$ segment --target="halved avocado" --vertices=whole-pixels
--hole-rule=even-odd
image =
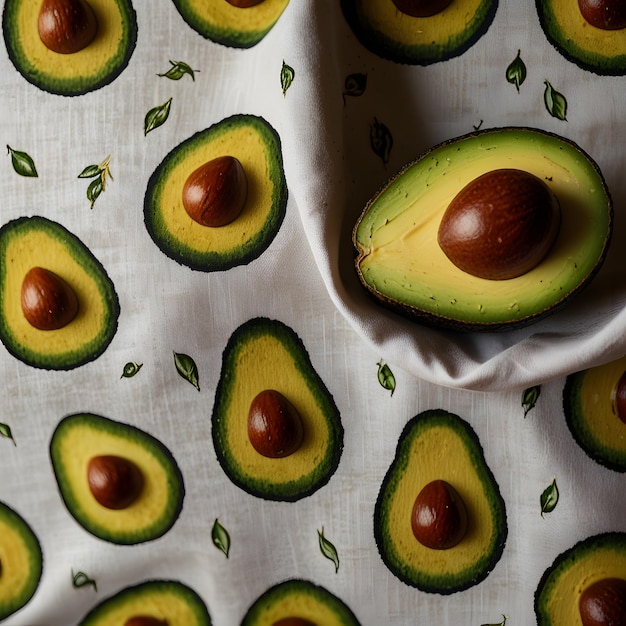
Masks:
[[[274,26],[289,3],[289,0],[264,0],[255,6],[244,8],[237,7],[230,4],[225,0],[209,2],[202,0],[173,0],[177,9],[187,24],[202,36],[215,42],[227,46],[237,48],[251,48],[260,42]]]
[[[419,414],[407,423],[399,439],[395,457],[383,480],[375,506],[374,519],[374,535],[382,559],[391,572],[406,584],[430,593],[449,594],[469,588],[485,579],[502,555],[508,533],[505,506],[495,479],[486,462],[479,439],[469,424],[456,415],[440,410],[430,410]],[[464,538],[452,548],[434,549],[421,544],[413,534],[411,519],[415,500],[425,486],[436,480],[443,480],[453,487],[461,498],[467,511],[468,527]]]
[[[131,0],[88,0],[96,16],[98,27],[96,37],[86,48],[72,54],[62,54],[49,50],[42,42],[39,36],[37,23],[41,2],[30,0],[6,0],[3,15],[3,33],[9,56],[16,69],[31,83],[43,90],[58,95],[75,96],[96,90],[110,83],[121,74],[128,64],[136,45],[137,37],[137,19]]]
[[[36,536],[26,521],[16,512],[5,503],[0,502],[0,621],[21,609],[30,601],[39,586],[43,567],[43,559],[40,545]]]
[[[601,172],[595,162],[577,144],[556,135],[532,128],[502,128],[476,132],[440,144],[403,168],[368,202],[354,229],[353,242],[357,252],[356,269],[362,284],[377,301],[417,321],[457,330],[502,330],[524,326],[554,312],[584,288],[600,269],[607,253],[613,226],[613,204]],[[533,269],[519,277],[506,280],[491,280],[475,277],[457,268],[442,251],[436,238],[442,217],[451,201],[463,187],[480,175],[501,168],[513,168],[528,172],[545,181],[558,199],[561,207],[561,225],[557,239],[546,257]]]
[[[290,579],[275,585],[263,593],[252,605],[248,610],[242,621],[240,626],[271,626],[279,621],[289,618],[299,618],[309,623],[327,626],[359,626],[359,622],[348,606],[336,596],[323,587],[302,579]]]
[[[182,475],[170,451],[159,441],[149,434],[133,426],[89,413],[68,415],[58,424],[50,442],[50,458],[60,494],[68,510],[80,525],[93,535],[109,542],[127,545],[150,541],[164,535],[174,524],[182,509],[185,491]],[[102,455],[112,455],[130,460],[137,466],[143,478],[143,487],[137,499],[128,507],[116,510],[101,505],[93,495],[88,482],[88,466],[90,459]]]
[[[187,139],[168,154],[150,177],[144,201],[144,221],[149,234],[162,252],[179,263],[199,271],[219,271],[246,264],[260,256],[274,239],[284,219],[287,201],[287,188],[284,174],[280,139],[275,130],[263,118],[240,114],[225,119]],[[189,175],[200,166],[220,156],[234,156],[240,161],[246,174],[248,185],[248,196],[242,212],[231,224],[213,228],[196,223],[186,212],[182,201],[184,185]]]
[[[64,227],[43,217],[19,218],[9,222],[0,228],[0,338],[9,352],[22,361],[34,367],[48,369],[69,370],[96,359],[105,351],[115,335],[120,311],[117,293],[106,271],[85,245]],[[42,267],[55,273],[68,283],[78,298],[78,314],[68,325],[56,330],[40,330],[31,325],[24,316],[21,303],[21,288],[25,276],[32,267]]]
[[[125,588],[104,600],[96,606],[80,621],[79,626],[111,626],[115,624],[124,624],[133,617],[151,617],[168,626],[210,626],[212,622],[205,603],[195,591],[183,583],[173,580],[150,580]]]
[[[361,44],[376,55],[401,64],[426,65],[447,60],[462,54],[472,46],[486,33],[494,18],[498,5],[498,0],[473,0],[453,1],[441,12],[429,17],[412,17],[398,10],[392,0],[340,0],[345,19]]]
[[[330,393],[313,367],[304,345],[294,331],[281,322],[264,318],[254,318],[243,324],[232,334],[223,353],[220,377],[217,387],[212,417],[212,435],[217,458],[228,477],[238,486],[254,496],[270,500],[294,501],[310,495],[328,482],[338,465],[343,447],[343,429],[339,412]],[[258,453],[249,440],[247,426],[248,412],[253,399],[261,392],[269,389],[278,391],[293,405],[302,418],[304,435],[301,446],[292,454],[283,458],[268,458]]]
[[[553,563],[544,573],[535,592],[535,610],[538,626],[582,626],[579,608],[580,595],[590,585],[605,578],[617,578],[626,579],[626,533],[616,532],[609,532],[588,537],[557,556]]]
[[[584,19],[579,9],[577,0],[535,0],[541,26],[549,42],[567,59],[582,68],[600,75],[626,75],[626,29],[618,30],[606,30],[592,26]]]
[[[566,422],[573,437],[588,456],[603,466],[619,472],[626,472],[626,425],[616,413],[614,399],[618,384],[626,371],[626,356],[603,365],[591,368],[569,375],[566,380],[563,392],[563,404]]]

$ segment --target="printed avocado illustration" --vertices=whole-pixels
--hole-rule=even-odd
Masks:
[[[588,588],[601,581],[620,580],[626,586],[626,534],[619,532],[609,532],[588,537],[557,556],[542,576],[535,593],[535,610],[538,626],[556,626],[565,625],[578,626],[582,624],[579,605],[581,597]],[[619,606],[623,612],[623,599]],[[618,623],[620,621],[607,621],[606,623]]]
[[[413,65],[427,65],[447,60],[462,54],[478,41],[487,31],[495,16],[498,4],[497,0],[465,0],[461,2],[452,2],[440,12],[426,17],[415,17],[399,10],[391,0],[340,0],[345,19],[360,43],[374,54],[397,63]]]
[[[8,351],[20,360],[36,368],[68,370],[96,359],[105,351],[115,335],[120,311],[118,298],[114,286],[102,265],[79,239],[60,224],[39,216],[18,218],[0,227],[0,338]],[[22,302],[22,296],[25,280],[33,268],[40,268],[52,273],[64,281],[76,296],[78,311],[73,319],[60,328],[44,329],[34,325],[26,318]],[[38,311],[34,306],[31,311]]]
[[[87,0],[95,18],[95,36],[87,45],[72,53],[62,53],[48,47],[41,38],[38,26],[38,16],[43,3],[30,0],[6,0],[3,14],[3,32],[8,54],[13,64],[26,80],[43,90],[55,94],[67,96],[78,96],[100,88],[112,82],[126,67],[135,49],[137,37],[137,26],[136,15],[130,0]],[[81,30],[67,25],[67,31]]]
[[[145,623],[166,624],[170,626],[210,626],[212,622],[205,603],[195,591],[181,582],[173,580],[149,580],[133,586],[127,587],[107,598],[96,606],[79,622],[79,626],[109,626],[113,624],[142,623],[136,618],[153,619]]]
[[[301,579],[291,579],[277,584],[266,591],[256,600],[248,610],[242,621],[240,626],[268,626],[274,624],[290,623],[307,625],[316,624],[327,626],[358,626],[359,622],[353,613],[344,602],[323,587]]]
[[[284,219],[287,201],[287,187],[284,173],[280,139],[274,129],[262,118],[249,115],[239,114],[225,119],[187,139],[168,154],[150,177],[144,201],[144,219],[147,230],[158,247],[172,259],[195,270],[206,272],[224,270],[251,262],[262,254],[274,239]],[[242,165],[247,180],[247,196],[241,214],[228,224],[216,227],[206,226],[192,219],[183,205],[183,190],[191,174],[204,165],[223,156],[235,157]]]
[[[581,14],[577,3],[566,0],[536,0],[536,6],[541,26],[548,40],[565,58],[586,70],[600,75],[617,76],[626,74],[626,29],[622,28],[616,30],[594,27]],[[590,1],[589,5],[601,7],[603,3]]]
[[[510,127],[475,132],[440,144],[403,168],[369,201],[354,227],[353,242],[357,252],[356,271],[363,285],[376,301],[408,317],[431,325],[459,330],[500,330],[525,326],[555,311],[583,289],[599,270],[606,256],[613,228],[613,204],[601,172],[595,162],[580,147],[561,137],[535,129]],[[492,280],[478,277],[461,270],[451,262],[438,244],[438,229],[449,205],[459,192],[481,175],[502,168],[507,167],[527,172],[545,183],[560,203],[560,228],[556,239],[543,260],[535,267],[519,276],[505,280]]]
[[[502,555],[508,531],[507,527],[505,505],[494,477],[486,463],[478,437],[469,424],[456,415],[440,410],[430,410],[419,414],[408,423],[400,436],[395,457],[381,485],[374,512],[374,535],[381,557],[392,573],[408,585],[430,593],[449,594],[466,589],[481,582],[491,571]],[[462,501],[466,512],[466,525],[464,534],[454,546],[443,548],[428,546],[418,540],[413,528],[414,506],[423,489],[435,481],[443,481],[452,486]]]
[[[338,466],[343,447],[343,429],[339,412],[330,393],[317,373],[301,340],[294,331],[281,322],[264,318],[254,318],[237,328],[230,338],[223,353],[222,364],[212,416],[212,437],[218,460],[228,477],[238,486],[254,496],[270,500],[293,501],[306,497],[326,484]],[[286,456],[275,458],[264,456],[251,441],[249,431],[249,413],[255,397],[267,391],[277,392],[290,403],[302,420],[301,442],[298,448]],[[275,419],[273,414],[268,416],[268,421]],[[277,426],[275,433],[281,433]]]
[[[0,620],[3,620],[25,606],[35,594],[41,579],[43,564],[41,548],[38,540],[30,527],[22,517],[5,503],[0,502]]]
[[[218,2],[207,2],[203,0],[173,0],[178,11],[188,25],[201,35],[206,38],[223,45],[236,48],[251,48],[260,42],[274,26],[289,3],[289,0],[264,0],[252,6],[242,7],[229,0],[225,0]]]
[[[182,509],[185,490],[182,476],[174,458],[166,447],[151,435],[133,426],[90,413],[66,415],[56,427],[50,443],[51,463],[61,496],[68,510],[80,525],[96,537],[117,544],[136,544],[153,540],[165,534],[174,524]]]
[[[600,464],[618,472],[626,472],[626,376],[626,356],[619,359],[569,375],[566,380],[563,392],[563,404],[566,422],[573,437],[587,455]]]

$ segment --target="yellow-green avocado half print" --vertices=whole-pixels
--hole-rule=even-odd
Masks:
[[[430,410],[419,414],[408,422],[400,436],[395,457],[383,480],[375,506],[374,517],[374,535],[382,560],[394,575],[407,584],[426,592],[444,594],[459,592],[477,584],[486,578],[502,556],[508,532],[507,528],[505,504],[496,481],[486,462],[481,444],[475,432],[469,424],[456,415],[440,410]],[[413,535],[411,519],[413,507],[418,494],[425,486],[435,480],[443,480],[452,486],[460,496],[467,510],[468,526],[466,534],[458,544],[451,548],[440,550],[424,546]]]
[[[169,626],[211,626],[212,622],[206,605],[198,593],[186,585],[176,580],[148,580],[136,585],[127,587],[107,598],[93,608],[80,622],[77,626],[109,626],[126,624],[130,620],[137,617],[152,618],[157,623]]]
[[[263,593],[251,606],[244,617],[241,626],[270,626],[288,618],[303,620],[307,624],[317,624],[325,626],[359,626],[359,622],[350,608],[340,599],[325,588],[302,579],[289,579],[273,586]]]
[[[40,39],[38,31],[38,16],[42,1],[32,0],[6,0],[2,17],[3,33],[9,57],[16,68],[30,83],[49,93],[67,96],[78,96],[98,89],[110,83],[121,74],[128,64],[136,46],[137,36],[137,21],[135,12],[130,0],[89,0],[97,21],[97,32],[93,41],[82,50],[69,54],[62,54],[49,50]]]
[[[340,0],[345,19],[361,44],[371,52],[381,57],[397,63],[412,65],[428,65],[460,56],[476,43],[487,31],[495,16],[498,4],[498,0],[454,0],[441,12],[429,17],[413,17],[399,11],[391,0]]]
[[[238,486],[252,495],[269,500],[295,501],[310,495],[328,482],[338,465],[343,447],[343,430],[339,412],[330,393],[317,373],[301,340],[292,329],[281,322],[264,318],[253,318],[236,329],[230,338],[224,351],[212,416],[212,437],[217,458],[228,477]],[[292,454],[283,458],[268,458],[255,451],[248,437],[247,421],[250,405],[258,393],[269,389],[278,391],[293,405],[302,418],[304,434],[302,445]]]
[[[613,402],[617,387],[626,371],[626,356],[613,361],[569,375],[566,380],[563,392],[563,406],[567,425],[574,439],[590,458],[609,469],[619,472],[626,472],[626,424],[620,419]]]
[[[614,578],[626,580],[626,532],[606,532],[586,538],[558,555],[553,562],[545,571],[540,580],[535,593],[535,610],[538,626],[583,626],[579,608],[579,600],[584,589],[600,580]],[[611,621],[609,623],[620,623]]]
[[[549,42],[567,59],[583,69],[599,75],[618,76],[626,74],[626,29],[606,30],[595,27],[586,22],[579,9],[577,0],[536,0],[536,7],[541,26]]]
[[[557,135],[530,128],[505,127],[480,131],[447,141],[431,149],[396,173],[367,204],[354,228],[353,241],[356,251],[356,271],[363,286],[377,302],[411,319],[434,326],[462,331],[500,331],[523,327],[555,312],[587,286],[601,268],[607,254],[613,229],[613,203],[599,167],[578,145]],[[453,198],[469,183],[482,174],[502,168],[512,168],[528,172],[547,183],[560,203],[561,222],[557,239],[545,258],[535,267],[521,276],[506,280],[490,280],[470,275],[453,264],[439,246],[437,236],[442,217]]]
[[[146,228],[152,239],[165,255],[194,270],[207,272],[227,270],[235,266],[247,264],[259,257],[269,246],[278,232],[285,216],[288,191],[284,172],[280,138],[270,124],[261,117],[237,113],[192,136],[173,149],[155,170],[149,180],[144,202],[144,220]],[[208,227],[195,222],[187,213],[183,204],[183,188],[189,175],[200,166],[220,156],[232,156],[239,160],[245,172],[248,186],[248,195],[242,212],[232,223],[219,227]]]
[[[5,503],[0,502],[0,622],[21,609],[31,600],[39,585],[43,569],[43,560],[41,548],[37,538],[27,522],[15,511]]]
[[[147,542],[164,535],[174,524],[181,512],[185,493],[183,477],[170,451],[155,437],[136,427],[101,416],[89,413],[67,415],[56,427],[50,442],[50,459],[61,497],[69,512],[83,528],[95,536],[111,543],[127,545]],[[99,503],[91,492],[88,480],[88,465],[91,458],[104,455],[111,455],[132,461],[138,468],[143,478],[143,486],[137,499],[125,508],[119,510],[107,508]]]
[[[225,0],[173,0],[178,11],[188,25],[205,38],[222,45],[235,48],[251,48],[260,42],[270,31],[276,23],[289,3],[289,0],[264,0],[255,6],[244,8],[234,6]]]
[[[120,311],[118,297],[112,282],[102,265],[79,239],[60,224],[39,216],[17,218],[0,227],[0,339],[11,354],[28,365],[44,369],[69,370],[94,360],[104,352],[116,333]],[[68,283],[77,296],[79,310],[72,322],[57,330],[41,330],[31,326],[24,316],[21,305],[21,288],[25,276],[32,267],[40,267],[52,271]]]

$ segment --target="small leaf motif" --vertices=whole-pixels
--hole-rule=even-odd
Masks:
[[[143,364],[139,364],[133,361],[124,364],[123,371],[121,377],[124,378],[130,378],[136,375],[141,368]]]
[[[174,352],[175,367],[179,375],[190,383],[200,392],[198,370],[195,361],[189,355],[180,353]]]
[[[375,154],[381,158],[384,164],[387,164],[393,144],[393,138],[387,126],[379,121],[375,118],[370,127],[370,144]]]
[[[559,498],[559,492],[555,478],[551,483],[542,493],[540,498],[541,512],[541,516],[543,517],[545,513],[550,513],[556,508]]]
[[[523,391],[522,396],[522,407],[524,410],[524,418],[527,416],[528,412],[534,408],[539,397],[542,388],[538,385],[527,388]]]
[[[518,50],[517,55],[513,61],[509,65],[506,70],[506,77],[507,81],[516,87],[518,94],[520,91],[520,87],[526,78],[527,72],[526,66],[522,60],[520,54],[520,50]]]
[[[13,169],[18,174],[25,177],[38,177],[38,173],[34,162],[30,155],[23,151],[15,150],[8,145],[7,146],[7,150],[10,155]]]
[[[352,73],[346,77],[344,84],[343,99],[345,106],[347,96],[357,97],[362,95],[365,91],[367,83],[367,74],[361,73]]]
[[[396,387],[395,377],[388,365],[384,363],[382,359],[377,363],[378,369],[377,375],[379,383],[383,388],[390,391],[392,397]]]
[[[84,572],[80,571],[75,574],[72,569],[72,584],[74,588],[78,589],[88,585],[92,586],[97,593],[97,586],[96,581],[85,574]]]
[[[566,114],[567,116],[567,108],[568,104],[565,96],[553,87],[548,80],[545,80],[544,102],[547,110],[553,117],[563,121],[567,121]]]
[[[170,60],[169,62],[171,66],[166,72],[157,74],[157,76],[167,78],[173,80],[180,80],[183,76],[188,75],[191,77],[192,81],[195,81],[195,72],[200,70],[193,70],[188,64],[181,61],[174,61]]]
[[[502,621],[496,624],[497,623],[489,624],[484,624],[481,626],[505,626],[507,619],[507,618],[503,613],[502,618],[503,618]]]
[[[16,443],[9,425],[5,423],[0,423],[0,436],[10,440],[11,441],[15,447]]]
[[[167,120],[170,113],[172,98],[170,98],[165,102],[149,110],[144,119],[144,136],[150,132],[164,124]]]
[[[283,61],[280,76],[281,86],[283,97],[291,85],[295,77],[295,70],[290,66]]]
[[[226,558],[229,558],[230,544],[230,537],[227,531],[222,525],[216,517],[212,528],[211,535],[213,544],[225,554]]]
[[[322,531],[318,530],[318,541],[320,550],[323,556],[333,562],[335,567],[335,573],[337,573],[339,569],[339,559],[337,551],[334,545],[325,537],[324,532],[323,526],[321,530]]]
[[[82,170],[78,177],[84,179],[94,179],[89,183],[86,194],[92,210],[96,200],[106,188],[107,179],[114,180],[110,170],[110,154],[100,163],[89,165]]]

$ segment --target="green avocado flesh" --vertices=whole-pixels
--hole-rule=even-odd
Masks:
[[[217,458],[228,477],[237,485],[252,495],[270,500],[295,501],[311,494],[327,483],[338,466],[343,446],[343,429],[339,413],[332,397],[314,368],[302,342],[292,329],[280,322],[264,318],[254,318],[239,327],[232,335],[224,351],[212,418],[212,435]],[[248,437],[247,422],[250,405],[259,392],[269,389],[279,391],[295,408],[302,418],[304,435],[303,443],[294,453],[283,458],[268,458],[255,451]]]
[[[566,421],[573,437],[587,455],[600,464],[618,472],[626,472],[626,425],[617,415],[613,400],[616,387],[626,369],[626,357],[572,374],[567,377],[563,393],[563,404]]]
[[[86,48],[71,54],[62,54],[48,50],[39,37],[37,22],[41,3],[31,0],[6,0],[3,15],[3,33],[9,56],[17,70],[31,83],[43,90],[58,95],[77,96],[100,88],[110,83],[121,74],[128,64],[136,45],[137,35],[136,15],[130,0],[88,0],[96,16],[98,28],[95,38]]]
[[[544,573],[535,592],[535,610],[538,626],[582,626],[579,608],[579,602],[582,592],[590,585],[602,579],[611,578],[626,579],[626,533],[610,532],[588,537],[557,556],[553,563]]]
[[[500,330],[524,326],[553,312],[585,287],[602,265],[608,249],[613,225],[613,205],[601,173],[591,158],[572,142],[552,134],[530,128],[505,128],[477,132],[443,143],[403,168],[367,204],[354,229],[353,240],[357,252],[356,269],[362,284],[377,301],[409,317],[428,324],[459,330]],[[442,251],[437,242],[439,224],[450,202],[466,185],[482,174],[502,168],[525,170],[546,182],[560,202],[561,222],[558,237],[545,258],[533,269],[518,277],[506,280],[491,280],[475,277],[457,268]]]
[[[134,617],[150,617],[170,626],[210,626],[212,622],[205,603],[195,591],[182,583],[172,580],[150,580],[134,586],[128,587],[104,600],[90,611],[80,622],[78,626],[110,626],[124,623]]]
[[[353,32],[362,45],[378,56],[398,63],[416,65],[428,65],[462,55],[485,34],[494,19],[498,4],[497,0],[473,0],[453,1],[441,13],[428,17],[413,17],[399,11],[391,0],[341,0],[341,5],[345,18]]]
[[[248,610],[240,626],[270,626],[280,620],[291,618],[299,618],[313,624],[328,626],[359,626],[359,622],[353,613],[340,599],[324,588],[305,580],[291,579],[280,583],[270,588],[258,598]]]
[[[36,592],[42,575],[43,561],[41,549],[38,539],[24,519],[5,503],[0,502],[0,620],[3,620],[25,606]]]
[[[113,284],[101,264],[78,238],[58,223],[37,216],[10,221],[0,228],[0,339],[10,353],[23,362],[36,368],[68,370],[94,360],[104,352],[116,333],[119,314],[119,301]],[[31,326],[23,314],[21,304],[21,288],[25,276],[32,267],[42,267],[55,273],[67,282],[75,293],[79,304],[78,314],[68,325],[56,330],[41,330]]]
[[[466,589],[481,582],[491,571],[502,555],[508,531],[507,527],[505,505],[494,477],[486,463],[479,440],[469,424],[457,416],[441,410],[430,410],[417,415],[407,424],[400,437],[395,457],[382,483],[375,507],[374,520],[374,535],[382,559],[391,572],[407,584],[429,593],[449,594]],[[413,506],[418,495],[425,486],[435,480],[444,480],[455,489],[467,508],[468,528],[464,537],[456,546],[442,550],[425,547],[413,535],[411,520]]]
[[[273,27],[280,17],[288,4],[290,0],[266,0],[252,7],[242,8],[231,5],[225,0],[209,2],[205,0],[173,0],[177,9],[187,24],[202,36],[215,42],[227,46],[237,48],[250,48],[259,43]]]
[[[227,118],[187,139],[168,154],[150,177],[144,201],[144,221],[149,234],[162,252],[179,263],[195,270],[207,272],[225,270],[248,263],[260,256],[271,244],[283,221],[287,202],[287,188],[284,174],[280,139],[274,129],[262,118],[243,114]],[[246,174],[248,194],[242,213],[231,223],[221,227],[209,227],[196,223],[187,213],[182,202],[183,188],[189,175],[199,167],[220,156],[233,156],[239,160]]]
[[[69,512],[83,528],[95,536],[115,544],[137,544],[155,539],[165,534],[174,524],[182,509],[185,490],[182,476],[174,458],[166,447],[151,435],[133,426],[88,413],[68,415],[57,425],[50,444],[50,454],[52,465],[60,494]],[[138,468],[143,478],[143,486],[137,499],[124,509],[112,509],[102,506],[92,494],[88,481],[88,464],[90,459],[102,455],[112,455],[131,460]]]
[[[616,30],[606,30],[592,26],[584,19],[575,0],[535,0],[541,26],[549,42],[567,59],[582,68],[600,75],[626,75],[626,29]]]

